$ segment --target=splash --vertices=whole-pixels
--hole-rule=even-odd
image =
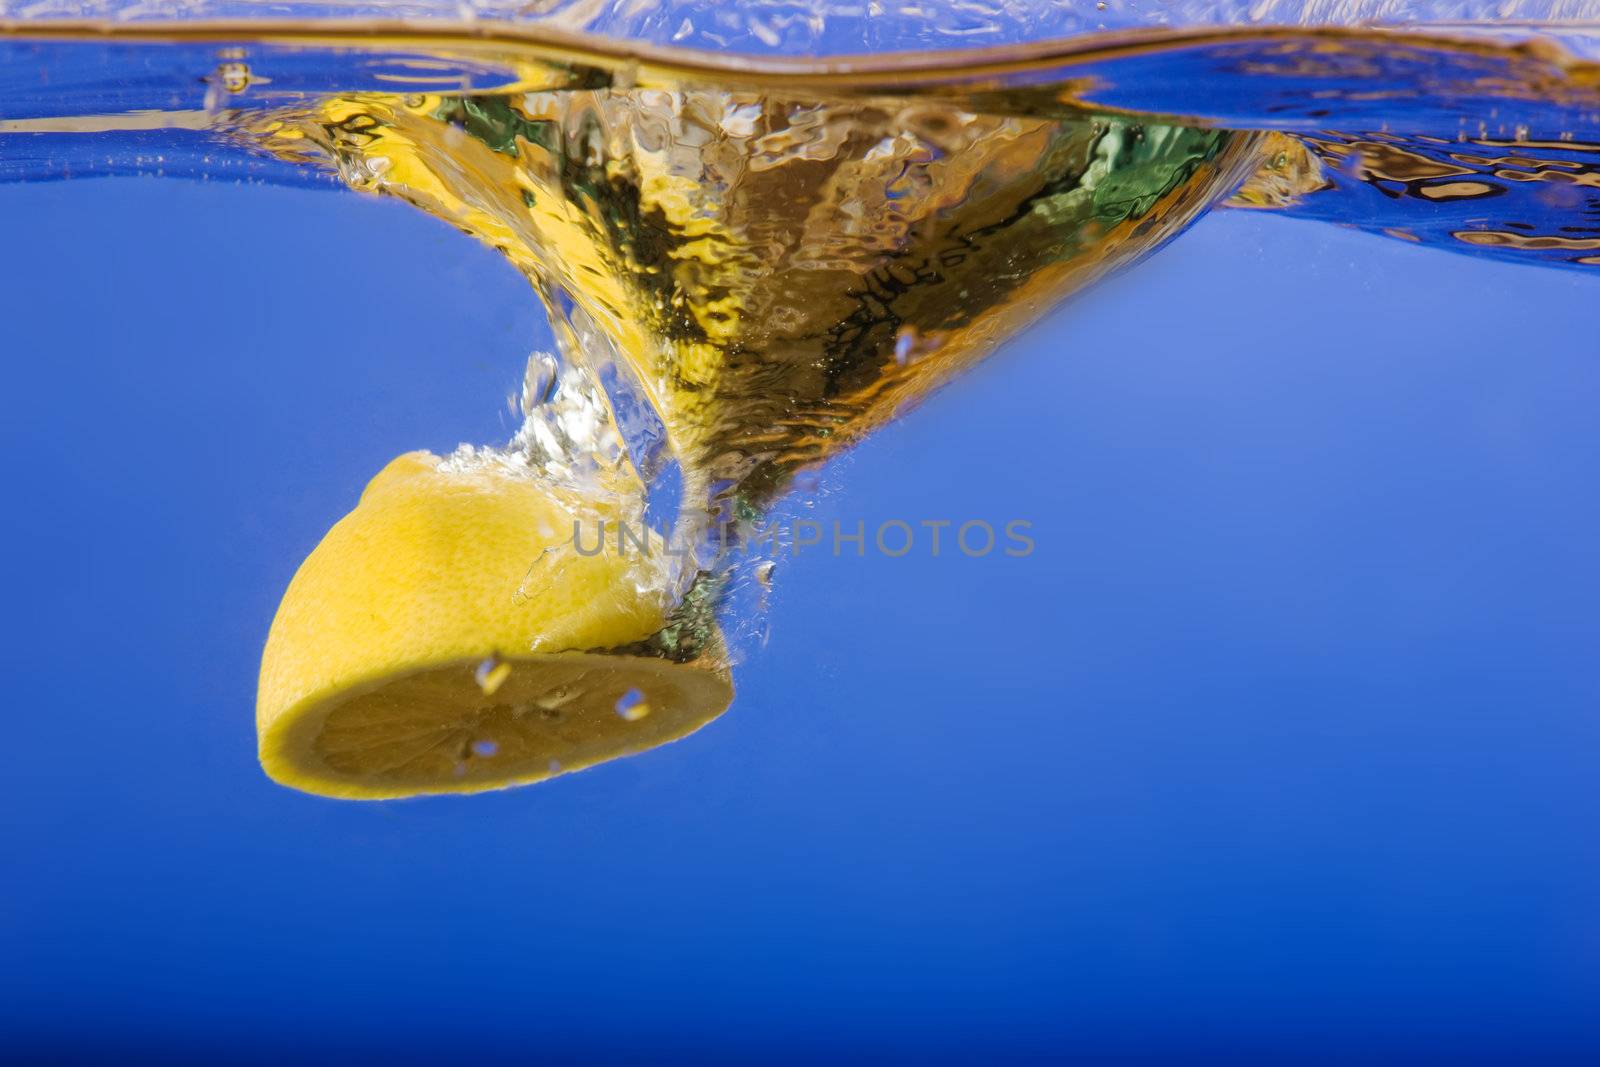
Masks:
[[[1396,15],[1385,5],[1168,5],[1168,27],[1152,30],[1148,7],[1097,4],[1094,27],[1073,21],[1081,6],[965,8],[973,35],[1014,47],[822,62],[753,56],[803,46],[823,56],[859,30],[836,4],[770,38],[772,4],[719,20],[681,3],[682,23],[663,40],[660,6],[559,4],[529,9],[479,4],[441,23],[349,22],[331,16],[438,16],[431,5],[309,5],[276,22],[206,22],[240,13],[216,3],[114,7],[112,21],[15,23],[0,52],[0,176],[20,179],[129,171],[325,182],[405,200],[501,250],[548,309],[559,351],[533,355],[518,404],[523,426],[507,447],[465,449],[453,464],[502,463],[575,495],[635,499],[640,523],[672,528],[688,552],[656,577],[682,592],[717,565],[711,530],[750,524],[792,481],[941,385],[1069,295],[1155,249],[1217,203],[1270,209],[1463,252],[1583,269],[1600,262],[1600,77],[1588,61],[1586,10],[1527,5],[1516,13],[1566,18],[1518,31],[1455,19],[1380,29],[1350,23]],[[885,25],[947,47],[963,22],[938,5],[932,20],[892,12]],[[30,18],[104,15],[105,5],[43,5]],[[764,40],[737,61],[692,47]],[[1072,40],[1046,39],[1050,14],[1060,29],[1100,31]]]
[[[1438,249],[1584,271],[1600,264],[1600,77],[1588,5],[1573,6],[1562,23],[1350,25],[1393,4],[1252,4],[1242,25],[1217,17],[1241,5],[1159,5],[1172,23],[1153,27],[1150,6],[1094,4],[1099,21],[1077,40],[1041,39],[1044,14],[1083,16],[1084,5],[961,5],[935,5],[931,22],[899,6],[883,37],[945,47],[964,30],[1001,48],[801,60],[756,56],[804,46],[820,57],[862,34],[838,4],[805,11],[763,2],[741,11],[679,3],[671,24],[650,4],[479,5],[439,23],[371,22],[373,15],[439,14],[432,6],[308,5],[275,22],[144,21],[150,15],[236,16],[234,4],[118,9],[116,20],[13,23],[0,41],[0,178],[17,180],[133,172],[333,185],[405,201],[501,251],[548,311],[557,351],[532,353],[514,405],[522,426],[506,445],[465,447],[437,465],[445,481],[493,473],[534,484],[556,514],[600,517],[642,533],[606,601],[671,604],[655,633],[618,648],[545,649],[536,635],[506,653],[617,655],[679,665],[725,661],[728,605],[765,600],[772,562],[740,543],[801,476],[913,405],[1072,295],[1158,249],[1209,210],[1225,205],[1347,225]],[[541,688],[554,666],[515,670],[483,650],[456,676],[426,777],[498,782],[509,751],[548,774],[538,721],[473,703]],[[594,685],[592,737],[569,739],[578,766],[636,743],[615,724],[659,723],[664,738],[704,719],[656,692]],[[545,602],[587,570],[576,534],[519,565],[512,606]],[[414,714],[409,698],[357,710],[358,734]],[[46,3],[32,14],[94,18],[96,6]],[[747,55],[685,50],[720,43]]]

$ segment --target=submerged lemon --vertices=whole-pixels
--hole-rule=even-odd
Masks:
[[[263,654],[257,708],[259,755],[266,773],[280,783],[315,794],[367,799],[479,791],[536,781],[661,744],[691,732],[725,710],[733,695],[726,671],[711,655],[690,663],[598,651],[639,643],[662,627],[670,604],[665,592],[640,581],[640,555],[606,551],[584,555],[573,544],[580,514],[585,544],[595,536],[595,510],[573,508],[530,477],[497,463],[447,464],[425,451],[398,457],[371,481],[354,510],[337,523],[300,567],[279,605]]]

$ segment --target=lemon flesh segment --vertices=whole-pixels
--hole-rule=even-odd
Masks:
[[[491,692],[481,683],[480,660],[459,660],[385,678],[291,710],[275,719],[261,739],[261,762],[272,779],[306,792],[353,799],[387,799],[425,794],[478,792],[534,782],[661,745],[694,731],[728,707],[733,691],[724,673],[709,666],[644,657],[571,652],[503,659],[509,671]]]

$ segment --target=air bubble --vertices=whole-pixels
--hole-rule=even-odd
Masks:
[[[211,74],[204,79],[207,85],[203,103],[204,108],[208,111],[214,111],[221,107],[226,96],[234,96],[244,92],[252,83],[252,74],[248,65],[240,61],[229,61],[219,64]]]
[[[897,333],[894,354],[896,363],[903,367],[909,364],[915,348],[916,338],[916,331],[910,327],[904,327]]]
[[[579,694],[579,690],[564,684],[555,687],[546,692],[537,702],[543,710],[553,711],[572,701]]]
[[[940,331],[921,332],[915,326],[905,325],[897,332],[894,353],[896,363],[902,367],[911,365],[940,348],[944,341],[944,336]]]
[[[524,416],[529,416],[538,408],[548,403],[553,399],[559,383],[559,365],[555,357],[547,353],[535,353],[530,357],[525,373],[521,407]]]
[[[646,717],[651,710],[643,692],[636,688],[631,688],[618,699],[615,706],[616,713],[625,720],[629,722],[636,722]]]
[[[478,664],[474,674],[475,681],[485,696],[493,695],[509,676],[512,670],[511,664],[501,660],[495,655],[490,655]]]

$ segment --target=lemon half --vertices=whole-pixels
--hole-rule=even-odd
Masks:
[[[591,505],[581,512],[526,474],[495,463],[461,466],[418,451],[395,459],[369,484],[356,508],[333,527],[298,570],[281,601],[264,649],[257,703],[259,757],[268,776],[285,785],[315,794],[366,799],[473,792],[532,782],[663,744],[690,733],[726,710],[733,693],[725,665],[713,651],[689,663],[599,651],[634,645],[661,629],[671,604],[666,594],[639,580],[641,560],[613,550],[584,555],[574,547],[575,520],[605,513]]]

